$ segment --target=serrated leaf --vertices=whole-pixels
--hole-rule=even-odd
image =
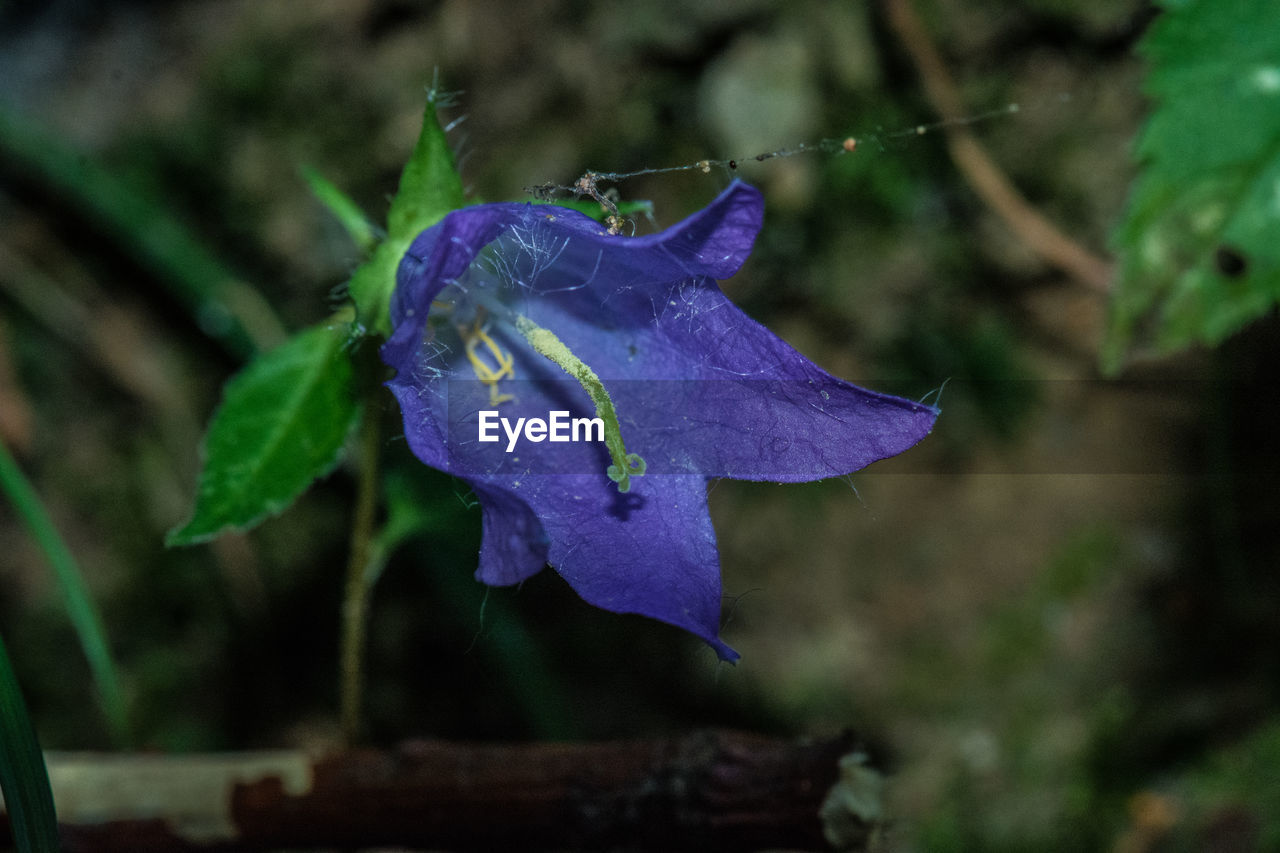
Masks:
[[[203,465],[193,519],[167,536],[167,545],[186,545],[206,541],[230,529],[243,530],[288,507],[315,479],[329,473],[339,461],[344,443],[356,419],[358,410],[353,391],[353,367],[344,347],[348,331],[345,325],[314,327],[298,334],[280,347],[261,356],[225,385],[223,402],[215,414],[206,437]]]
[[[357,270],[348,286],[362,323],[385,336],[390,334],[389,303],[398,264],[405,251],[416,236],[465,202],[461,179],[457,172],[451,150],[437,117],[434,91],[428,98],[418,139],[411,156],[402,173],[397,193],[392,201],[388,216],[387,239],[377,247],[372,257]]]
[[[1132,347],[1151,347],[1165,352],[1195,343],[1215,344],[1266,312],[1280,299],[1280,31],[1271,0],[1165,0],[1166,11],[1152,27],[1139,48],[1152,64],[1145,89],[1157,104],[1140,137],[1138,153],[1144,167],[1114,242],[1122,260],[1113,301],[1103,365],[1115,370]]]

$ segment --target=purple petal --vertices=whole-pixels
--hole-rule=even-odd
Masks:
[[[842,475],[907,449],[930,431],[938,410],[922,404],[861,389],[825,372],[730,303],[716,283],[743,265],[763,220],[763,204],[758,191],[736,181],[705,209],[663,233],[633,239],[608,234],[603,225],[563,208],[514,204],[483,205],[456,211],[415,240],[400,266],[392,306],[393,334],[381,353],[398,374],[389,384],[402,406],[409,445],[422,461],[468,480],[483,506],[485,527],[478,577],[488,584],[516,584],[549,562],[586,601],[609,610],[646,615],[684,628],[703,638],[727,661],[737,655],[718,639],[720,592],[718,556],[704,495],[708,477],[802,481]],[[628,450],[644,458],[649,467],[625,495],[604,473],[611,459],[601,443],[532,444],[519,450],[479,440],[479,411],[500,406],[504,418],[546,417],[555,409],[590,418],[595,407],[585,391],[530,345],[517,327],[529,321],[550,331],[599,376],[611,396]],[[428,317],[448,287],[442,320],[428,327]]]
[[[739,655],[719,639],[721,588],[715,535],[707,508],[705,478],[697,476],[668,476],[638,479],[630,492],[621,495],[610,481],[598,475],[532,477],[520,485],[517,493],[539,514],[550,538],[549,563],[586,602],[607,610],[651,617],[690,631],[710,644],[724,661],[735,661]]]

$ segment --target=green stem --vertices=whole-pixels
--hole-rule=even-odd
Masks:
[[[36,493],[5,446],[0,441],[0,491],[6,494],[50,564],[63,594],[68,616],[76,632],[94,678],[114,743],[123,746],[130,741],[126,707],[101,618],[90,596],[77,563],[45,510]]]
[[[3,795],[17,849],[23,853],[56,853],[60,850],[56,815],[45,762],[2,638],[0,638],[0,791]]]
[[[377,557],[373,528],[377,511],[379,455],[381,440],[381,410],[374,393],[366,395],[362,416],[359,456],[359,469],[356,502],[343,602],[340,673],[341,727],[347,743],[354,744],[360,738],[362,718],[363,662],[367,633],[368,594],[375,576],[373,570]]]

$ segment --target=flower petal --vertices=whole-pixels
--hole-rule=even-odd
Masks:
[[[476,579],[491,586],[505,586],[517,584],[542,570],[547,564],[549,539],[542,525],[528,504],[505,489],[490,487],[475,479],[469,482],[479,501],[483,516],[482,541]]]
[[[610,611],[648,616],[688,630],[706,641],[724,661],[735,661],[739,655],[719,639],[721,596],[718,552],[706,500],[707,479],[692,475],[637,478],[630,492],[621,495],[610,481],[599,475],[526,477],[516,492],[540,518],[550,539],[548,562],[586,602]]]
[[[705,209],[660,234],[636,238],[613,235],[593,220],[562,208],[521,204],[482,205],[456,211],[414,240],[400,267],[392,307],[393,333],[381,352],[398,373],[389,385],[402,406],[409,444],[419,459],[470,482],[484,510],[484,532],[478,577],[487,584],[516,584],[549,562],[586,601],[609,610],[646,615],[695,632],[728,661],[738,656],[718,638],[720,591],[718,555],[706,503],[708,477],[801,481],[843,475],[910,447],[930,431],[938,410],[916,402],[871,392],[829,375],[731,303],[716,283],[743,265],[763,221],[763,202],[757,190],[736,181]],[[607,391],[627,452],[645,459],[646,473],[632,477],[624,494],[605,472],[618,453],[599,443],[519,443],[480,434],[481,411],[498,409],[508,420],[546,418],[556,410],[587,417],[602,404],[599,390],[588,393],[586,375]],[[546,347],[534,348],[527,329],[550,332],[570,355],[555,362]],[[438,298],[447,302],[441,321],[427,324]]]

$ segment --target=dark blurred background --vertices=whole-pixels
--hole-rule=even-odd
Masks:
[[[204,424],[249,349],[226,332],[233,317],[260,346],[328,315],[360,254],[299,177],[303,164],[320,171],[380,221],[416,134],[428,85],[459,93],[447,114],[465,182],[480,200],[522,199],[527,185],[571,182],[588,169],[624,171],[751,155],[826,138],[859,137],[857,152],[746,162],[735,173],[765,191],[766,225],[750,263],[724,288],[742,307],[833,373],[914,398],[945,386],[938,429],[921,447],[846,480],[796,486],[718,482],[711,495],[731,611],[723,636],[745,659],[729,668],[693,638],[655,622],[592,611],[549,571],[518,588],[487,591],[472,580],[480,521],[463,488],[416,465],[399,439],[386,446],[390,475],[418,495],[436,530],[395,554],[373,595],[368,694],[371,739],[381,744],[416,735],[490,739],[640,737],[720,724],[788,734],[857,729],[893,774],[888,793],[895,842],[912,849],[1148,849],[1161,836],[1175,848],[1276,839],[1277,773],[1262,757],[1278,753],[1276,455],[1275,320],[1257,325],[1218,350],[1140,361],[1114,382],[1096,371],[1106,299],[1040,262],[975,195],[948,158],[942,133],[896,133],[936,120],[911,62],[875,3],[632,0],[628,4],[235,0],[171,3],[8,0],[0,3],[0,430],[87,572],[124,675],[141,748],[174,751],[327,744],[337,739],[337,630],[353,478],[341,468],[281,517],[207,547],[165,551],[162,536],[190,512]],[[1136,170],[1129,153],[1146,108],[1133,46],[1155,13],[1145,2],[921,0],[918,6],[975,116],[1017,102],[1020,111],[973,125],[995,159],[1037,208],[1082,245],[1103,254]],[[47,749],[108,747],[87,668],[44,560],[8,507],[0,504],[0,623]],[[622,199],[654,201],[653,230],[699,209],[736,175],[719,169],[640,177],[619,185]]]

